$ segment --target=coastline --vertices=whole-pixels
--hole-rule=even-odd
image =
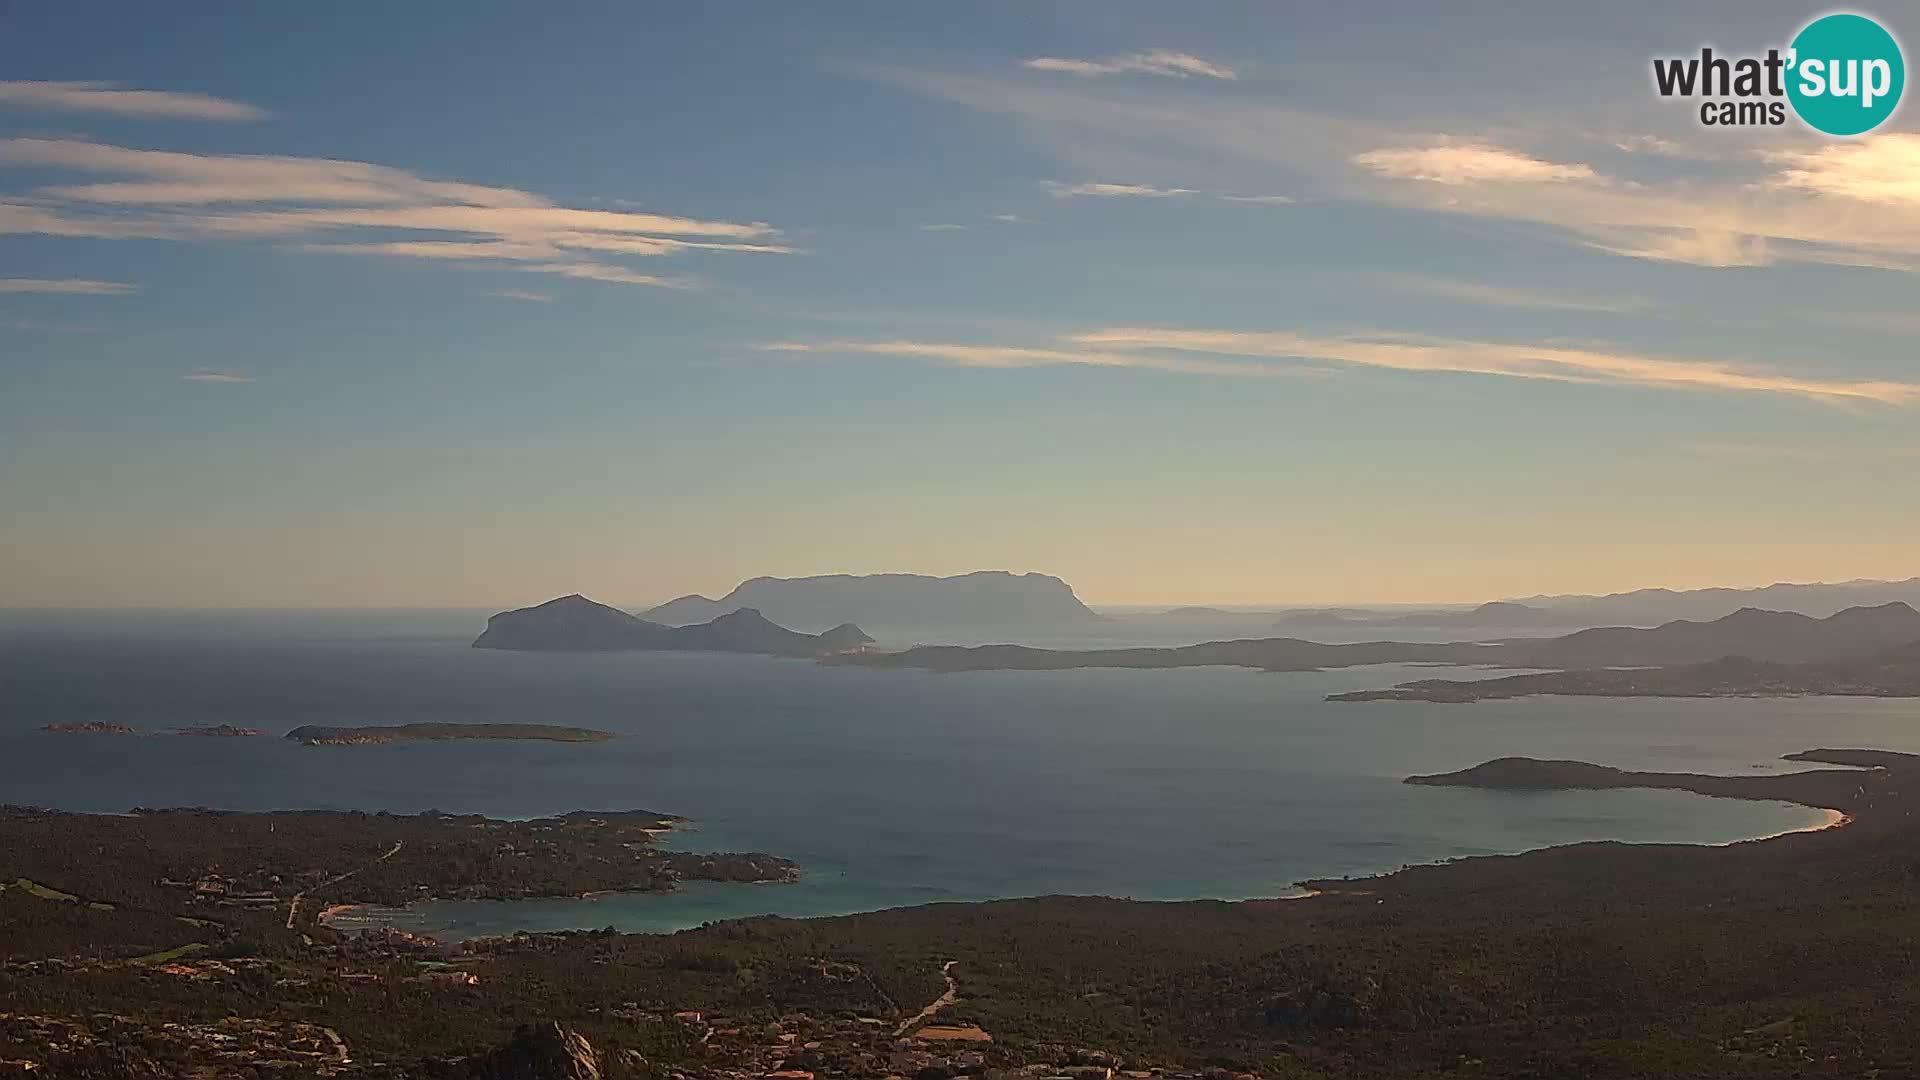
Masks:
[[[630,934],[672,934],[711,922],[764,917],[815,920],[854,917],[918,908],[934,902],[972,905],[1039,900],[1054,894],[1082,899],[1133,899],[1130,893],[1059,894],[1043,892],[940,901],[895,902],[890,900],[830,906],[823,910],[744,911],[727,909],[686,911],[676,919],[620,918],[631,913],[602,907],[588,915],[584,910],[577,924],[564,926],[536,917],[523,927],[473,915],[531,904],[543,915],[576,903],[631,900],[638,905],[667,900],[687,892],[684,883],[671,890],[609,890],[573,897],[532,897],[520,899],[472,901],[425,899],[379,913],[392,915],[391,922],[370,921],[369,926],[389,926],[454,941],[522,933],[542,934],[586,930],[604,924]],[[1166,897],[1142,903],[1221,903],[1259,907],[1297,906],[1293,902],[1318,899],[1333,902],[1375,895],[1376,889],[1359,884],[1384,881],[1406,872],[1450,866],[1479,859],[1503,859],[1574,850],[1594,843],[1707,851],[1760,843],[1782,837],[1840,829],[1854,821],[1845,811],[1777,797],[1728,796],[1683,789],[1687,795],[1809,808],[1822,814],[1821,819],[1808,824],[1725,839],[1667,840],[1576,839],[1486,854],[1443,856],[1424,861],[1387,864],[1334,878],[1303,877],[1290,890]],[[457,905],[453,912],[441,906],[439,920],[428,917],[434,905]],[[747,884],[791,884],[770,881]]]
[[[1825,832],[1844,828],[1855,823],[1853,815],[1838,809],[1827,807],[1810,807],[1823,813],[1823,820],[1817,823],[1756,837],[1702,846],[1713,847],[1728,847],[1738,844],[1756,843],[1793,835]]]

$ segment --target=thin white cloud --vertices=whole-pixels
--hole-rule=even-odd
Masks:
[[[0,293],[30,293],[88,295],[125,295],[138,291],[138,286],[127,283],[85,279],[51,279],[12,278],[0,280]]]
[[[1595,179],[1597,175],[1589,165],[1555,163],[1485,143],[1375,149],[1358,154],[1351,159],[1359,166],[1391,178],[1455,185],[1490,183],[1544,183]]]
[[[957,231],[964,231],[970,229],[969,225],[953,223],[933,223],[920,225],[921,231],[934,232]]]
[[[883,66],[862,68],[865,76],[945,101],[1010,117],[1038,130],[1081,162],[1088,139],[1124,141],[1129,168],[1144,160],[1167,170],[1231,163],[1299,175],[1334,196],[1456,216],[1521,223],[1585,246],[1633,258],[1726,267],[1797,263],[1920,272],[1920,207],[1908,198],[1912,173],[1900,172],[1920,134],[1892,133],[1827,144],[1778,133],[1789,153],[1769,156],[1753,144],[1727,141],[1690,142],[1653,176],[1602,178],[1594,165],[1501,145],[1487,137],[1389,129],[1362,117],[1340,116],[1267,101],[1212,98],[1151,99],[1107,93],[1099,81],[1048,84]],[[1761,177],[1728,162],[1760,166]],[[1590,136],[1605,145],[1624,139]],[[1485,155],[1459,154],[1477,146]],[[1421,154],[1439,147],[1453,154]],[[1159,160],[1143,156],[1157,146]]]
[[[1003,212],[990,215],[992,221],[1009,224],[1038,224],[1039,222],[1011,212]]]
[[[1612,147],[1624,153],[1647,154],[1677,158],[1700,157],[1705,155],[1697,149],[1673,140],[1650,134],[1637,134],[1615,137],[1611,142]]]
[[[1238,76],[1233,69],[1188,53],[1167,49],[1151,49],[1095,60],[1048,57],[1036,57],[1023,61],[1027,69],[1070,74],[1086,78],[1123,74],[1142,74],[1179,78],[1196,76],[1222,80],[1233,80]]]
[[[1495,285],[1454,278],[1412,274],[1376,274],[1373,279],[1389,286],[1417,291],[1483,305],[1527,309],[1618,313],[1644,311],[1656,305],[1644,297],[1566,294],[1519,286]]]
[[[1123,197],[1166,198],[1196,194],[1195,189],[1179,188],[1161,188],[1144,185],[1100,182],[1067,183],[1052,180],[1042,181],[1042,187],[1051,195],[1057,198],[1086,197]]]
[[[1833,403],[1920,404],[1920,384],[1886,380],[1845,380],[1774,373],[1726,360],[1676,359],[1545,343],[1516,344],[1448,339],[1408,338],[1402,335],[1325,337],[1292,333],[1148,328],[1114,328],[1071,336],[1070,341],[1085,346],[1283,358],[1414,372],[1449,372],[1583,383],[1604,383],[1668,389],[1711,390],[1782,394]]]
[[[565,262],[558,263],[526,265],[521,268],[530,272],[546,273],[574,279],[678,289],[698,289],[698,283],[689,279],[642,274],[622,266],[590,262]]]
[[[1072,365],[1236,377],[1323,375],[1345,366],[1416,373],[1456,373],[1573,383],[1679,390],[1772,394],[1842,405],[1920,405],[1920,384],[1886,380],[1853,380],[1792,375],[1726,360],[1670,358],[1553,343],[1503,343],[1386,334],[1339,336],[1202,329],[1117,327],[1070,335],[1048,346],[988,345],[907,340],[807,342],[787,341],[761,346],[773,352],[880,355],[933,361],[957,366],[996,369]]]
[[[1247,204],[1268,205],[1291,205],[1298,201],[1294,197],[1285,195],[1245,195],[1221,194],[1216,197],[1224,201]]]
[[[906,340],[879,341],[775,342],[760,346],[761,351],[808,354],[864,354],[922,359],[962,367],[1005,369],[1069,365],[1146,370],[1231,377],[1267,377],[1313,375],[1313,371],[1295,366],[1154,355],[1133,352],[929,342]]]
[[[551,302],[552,296],[545,294],[526,290],[508,289],[492,290],[488,295],[499,298],[531,302]]]
[[[205,155],[120,147],[77,140],[0,138],[0,165],[41,165],[126,179],[45,187],[0,200],[0,233],[191,240],[305,239],[292,250],[334,254],[441,260],[504,262],[527,271],[624,284],[686,287],[686,280],[642,273],[605,261],[607,256],[657,257],[697,252],[792,254],[766,223],[709,220],[635,211],[566,207],[524,190],[421,177],[406,170],[356,161],[260,155]]]
[[[177,118],[217,121],[252,121],[264,118],[268,114],[256,106],[197,93],[126,89],[117,83],[92,81],[19,81],[0,81],[0,107],[63,111],[112,113],[126,116]]]
[[[183,381],[212,384],[233,384],[250,383],[254,381],[253,377],[238,373],[200,368],[178,375],[179,380]]]
[[[1864,141],[1828,143],[1810,151],[1783,150],[1766,154],[1768,162],[1782,167],[1771,182],[1774,187],[1848,199],[1864,203],[1920,208],[1920,134],[1895,133]]]

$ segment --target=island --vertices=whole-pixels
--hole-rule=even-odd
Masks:
[[[1100,622],[1104,618],[1080,601],[1068,583],[1049,574],[978,571],[944,578],[914,574],[826,575],[796,578],[758,577],[743,582],[717,600],[693,593],[642,612],[643,619],[676,626],[704,622],[744,607],[755,609],[783,625],[793,627],[826,627],[847,622],[896,627],[1053,628]]]
[[[123,723],[100,721],[58,722],[45,724],[41,731],[59,734],[101,734],[142,736],[156,734],[213,737],[246,737],[264,735],[263,729],[236,726],[231,724],[191,725],[156,732]]]
[[[61,734],[96,734],[135,735],[144,733],[138,727],[119,723],[102,721],[85,721],[83,722],[55,722],[44,725],[41,730],[48,733]]]
[[[256,737],[265,735],[264,729],[226,724],[182,726],[173,730],[174,735],[226,738],[245,737]]]
[[[850,622],[817,634],[800,633],[775,624],[756,610],[743,608],[696,625],[669,626],[647,621],[574,593],[531,607],[492,615],[483,633],[472,643],[474,648],[552,652],[669,651],[713,651],[805,658],[859,650],[874,640]]]
[[[423,722],[395,725],[340,726],[306,725],[290,730],[284,738],[308,746],[373,745],[415,741],[461,740],[532,740],[566,742],[599,742],[615,738],[612,733],[595,729],[541,724],[471,724]]]

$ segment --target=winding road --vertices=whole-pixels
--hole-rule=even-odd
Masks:
[[[895,1037],[903,1036],[915,1027],[924,1023],[942,1010],[956,1003],[958,994],[958,983],[950,971],[959,961],[949,960],[943,963],[941,971],[946,983],[946,990],[914,1016],[901,1023],[894,1032]]]
[[[285,928],[291,930],[295,928],[297,918],[307,892],[317,889],[324,889],[353,876],[370,865],[388,860],[402,850],[405,840],[399,840],[386,852],[367,864],[334,876],[310,888],[299,891],[291,899]]]

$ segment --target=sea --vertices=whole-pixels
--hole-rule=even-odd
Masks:
[[[701,653],[535,654],[470,649],[486,612],[14,612],[0,612],[0,802],[96,812],[171,806],[457,812],[528,818],[579,809],[650,809],[689,817],[666,841],[683,850],[767,851],[797,860],[804,873],[794,884],[694,884],[674,894],[510,902],[436,902],[362,917],[456,936],[570,928],[665,932],[748,915],[823,916],[926,903],[1065,894],[1164,900],[1292,896],[1303,879],[1366,875],[1416,864],[1584,841],[1721,844],[1820,825],[1825,815],[1809,808],[1655,791],[1516,793],[1404,785],[1406,775],[1453,770],[1505,755],[1577,759],[1622,767],[1752,775],[1798,768],[1780,755],[1820,745],[1920,751],[1920,703],[1838,698],[1688,700],[1540,698],[1463,705],[1324,702],[1325,695],[1435,674],[1431,669],[1386,666],[1279,675],[1232,668],[940,674],[821,666],[802,660]],[[384,724],[422,721],[562,724],[607,729],[618,738],[591,744],[476,741],[306,748],[276,737],[301,724]],[[48,734],[47,723],[105,721],[153,729],[219,723],[266,729],[266,738],[202,738]],[[1140,619],[1039,641],[1047,645],[1192,642],[1207,628]],[[883,641],[933,640],[904,627]]]

